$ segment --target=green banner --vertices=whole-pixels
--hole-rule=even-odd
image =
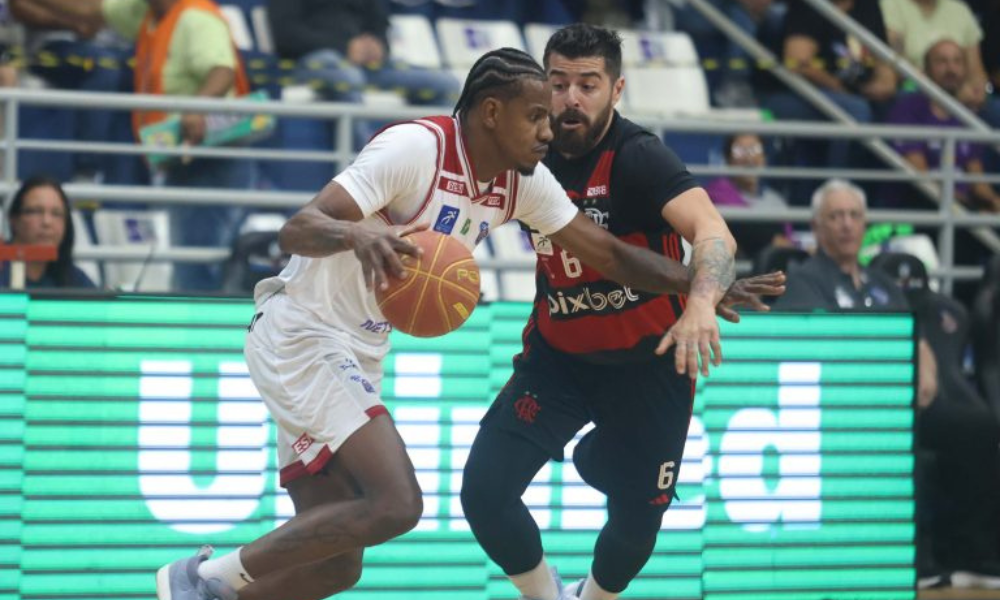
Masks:
[[[223,552],[253,539],[292,517],[291,501],[277,485],[273,428],[249,378],[242,357],[243,336],[253,311],[249,302],[135,297],[68,300],[0,294],[0,497],[2,501],[0,548],[0,599],[93,600],[153,597],[154,569],[209,542]],[[725,364],[699,385],[687,448],[677,485],[679,499],[666,515],[655,555],[624,596],[637,599],[914,599],[912,466],[913,322],[907,315],[767,315],[746,315],[740,325],[723,324]],[[415,532],[366,552],[366,567],[358,588],[337,597],[352,600],[478,600],[514,598],[515,591],[474,542],[458,500],[462,468],[481,415],[509,375],[529,306],[521,304],[480,305],[463,329],[436,340],[394,335],[382,393],[410,450],[425,497],[425,514]],[[596,533],[605,520],[604,498],[584,484],[571,463],[546,465],[524,497],[544,532],[547,554],[568,581],[587,574]]]

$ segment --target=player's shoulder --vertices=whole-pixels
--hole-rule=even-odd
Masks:
[[[394,148],[399,150],[404,148],[407,153],[412,153],[415,157],[418,153],[425,152],[436,153],[441,140],[441,133],[431,124],[418,121],[402,121],[386,126],[374,135],[370,143]]]
[[[654,133],[645,127],[619,115],[617,124],[618,154],[627,154],[635,152],[654,152],[668,149],[663,141]]]

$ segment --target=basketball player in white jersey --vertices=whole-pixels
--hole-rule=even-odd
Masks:
[[[261,282],[255,290],[256,310],[247,338],[245,354],[252,378],[277,425],[280,478],[295,505],[296,515],[281,527],[227,555],[209,560],[210,548],[161,568],[156,577],[159,600],[318,600],[352,587],[361,576],[363,548],[383,543],[414,528],[422,514],[421,492],[403,443],[378,393],[390,328],[377,308],[372,288],[405,274],[399,255],[415,255],[416,249],[401,237],[428,227],[458,238],[471,249],[496,227],[514,218],[543,233],[583,261],[623,284],[660,293],[687,291],[690,277],[685,267],[653,253],[618,241],[577,209],[541,161],[552,138],[549,117],[551,91],[544,70],[528,55],[514,49],[487,52],[472,68],[453,117],[435,117],[389,127],[374,138],[351,165],[285,224],[280,234],[281,248],[295,256],[281,275]],[[770,292],[775,286],[760,279],[732,287],[718,312],[732,319],[731,303],[762,306],[753,294]],[[718,329],[713,314],[699,322],[694,317],[675,333],[695,344],[717,344]]]

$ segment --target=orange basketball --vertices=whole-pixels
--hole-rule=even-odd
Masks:
[[[401,257],[409,275],[404,279],[391,278],[387,290],[376,289],[376,300],[385,318],[398,330],[417,337],[436,337],[457,329],[470,317],[480,297],[480,283],[479,270],[470,251],[456,239],[431,230],[425,230],[410,235],[405,238],[423,249],[423,255],[418,259],[407,256]]]

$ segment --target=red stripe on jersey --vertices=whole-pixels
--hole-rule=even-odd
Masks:
[[[678,317],[671,302],[671,296],[661,296],[655,299],[617,314],[582,316],[567,320],[555,320],[550,317],[547,305],[539,304],[536,308],[539,330],[550,345],[559,350],[575,354],[581,354],[630,349],[646,337],[662,335],[667,327],[671,326]]]
[[[438,185],[442,167],[442,154],[443,146],[447,145],[446,141],[447,137],[446,132],[435,128],[427,123],[440,126],[435,121],[435,117],[418,120],[400,122],[389,125],[383,128],[379,133],[386,130],[390,127],[406,123],[412,123],[420,125],[435,135],[437,146],[437,162],[434,176],[432,180],[426,195],[419,208],[413,216],[401,225],[408,225],[414,223],[427,208]],[[390,225],[394,224],[386,209],[383,208],[376,213],[384,221]]]
[[[517,196],[519,185],[520,175],[511,172],[509,179],[508,192],[507,196],[508,200],[507,210],[502,223],[508,223],[513,217],[516,210]]]
[[[589,179],[587,184],[587,188],[584,192],[585,197],[606,196],[609,194],[610,188],[611,168],[614,162],[615,150],[606,150],[602,154]]]

